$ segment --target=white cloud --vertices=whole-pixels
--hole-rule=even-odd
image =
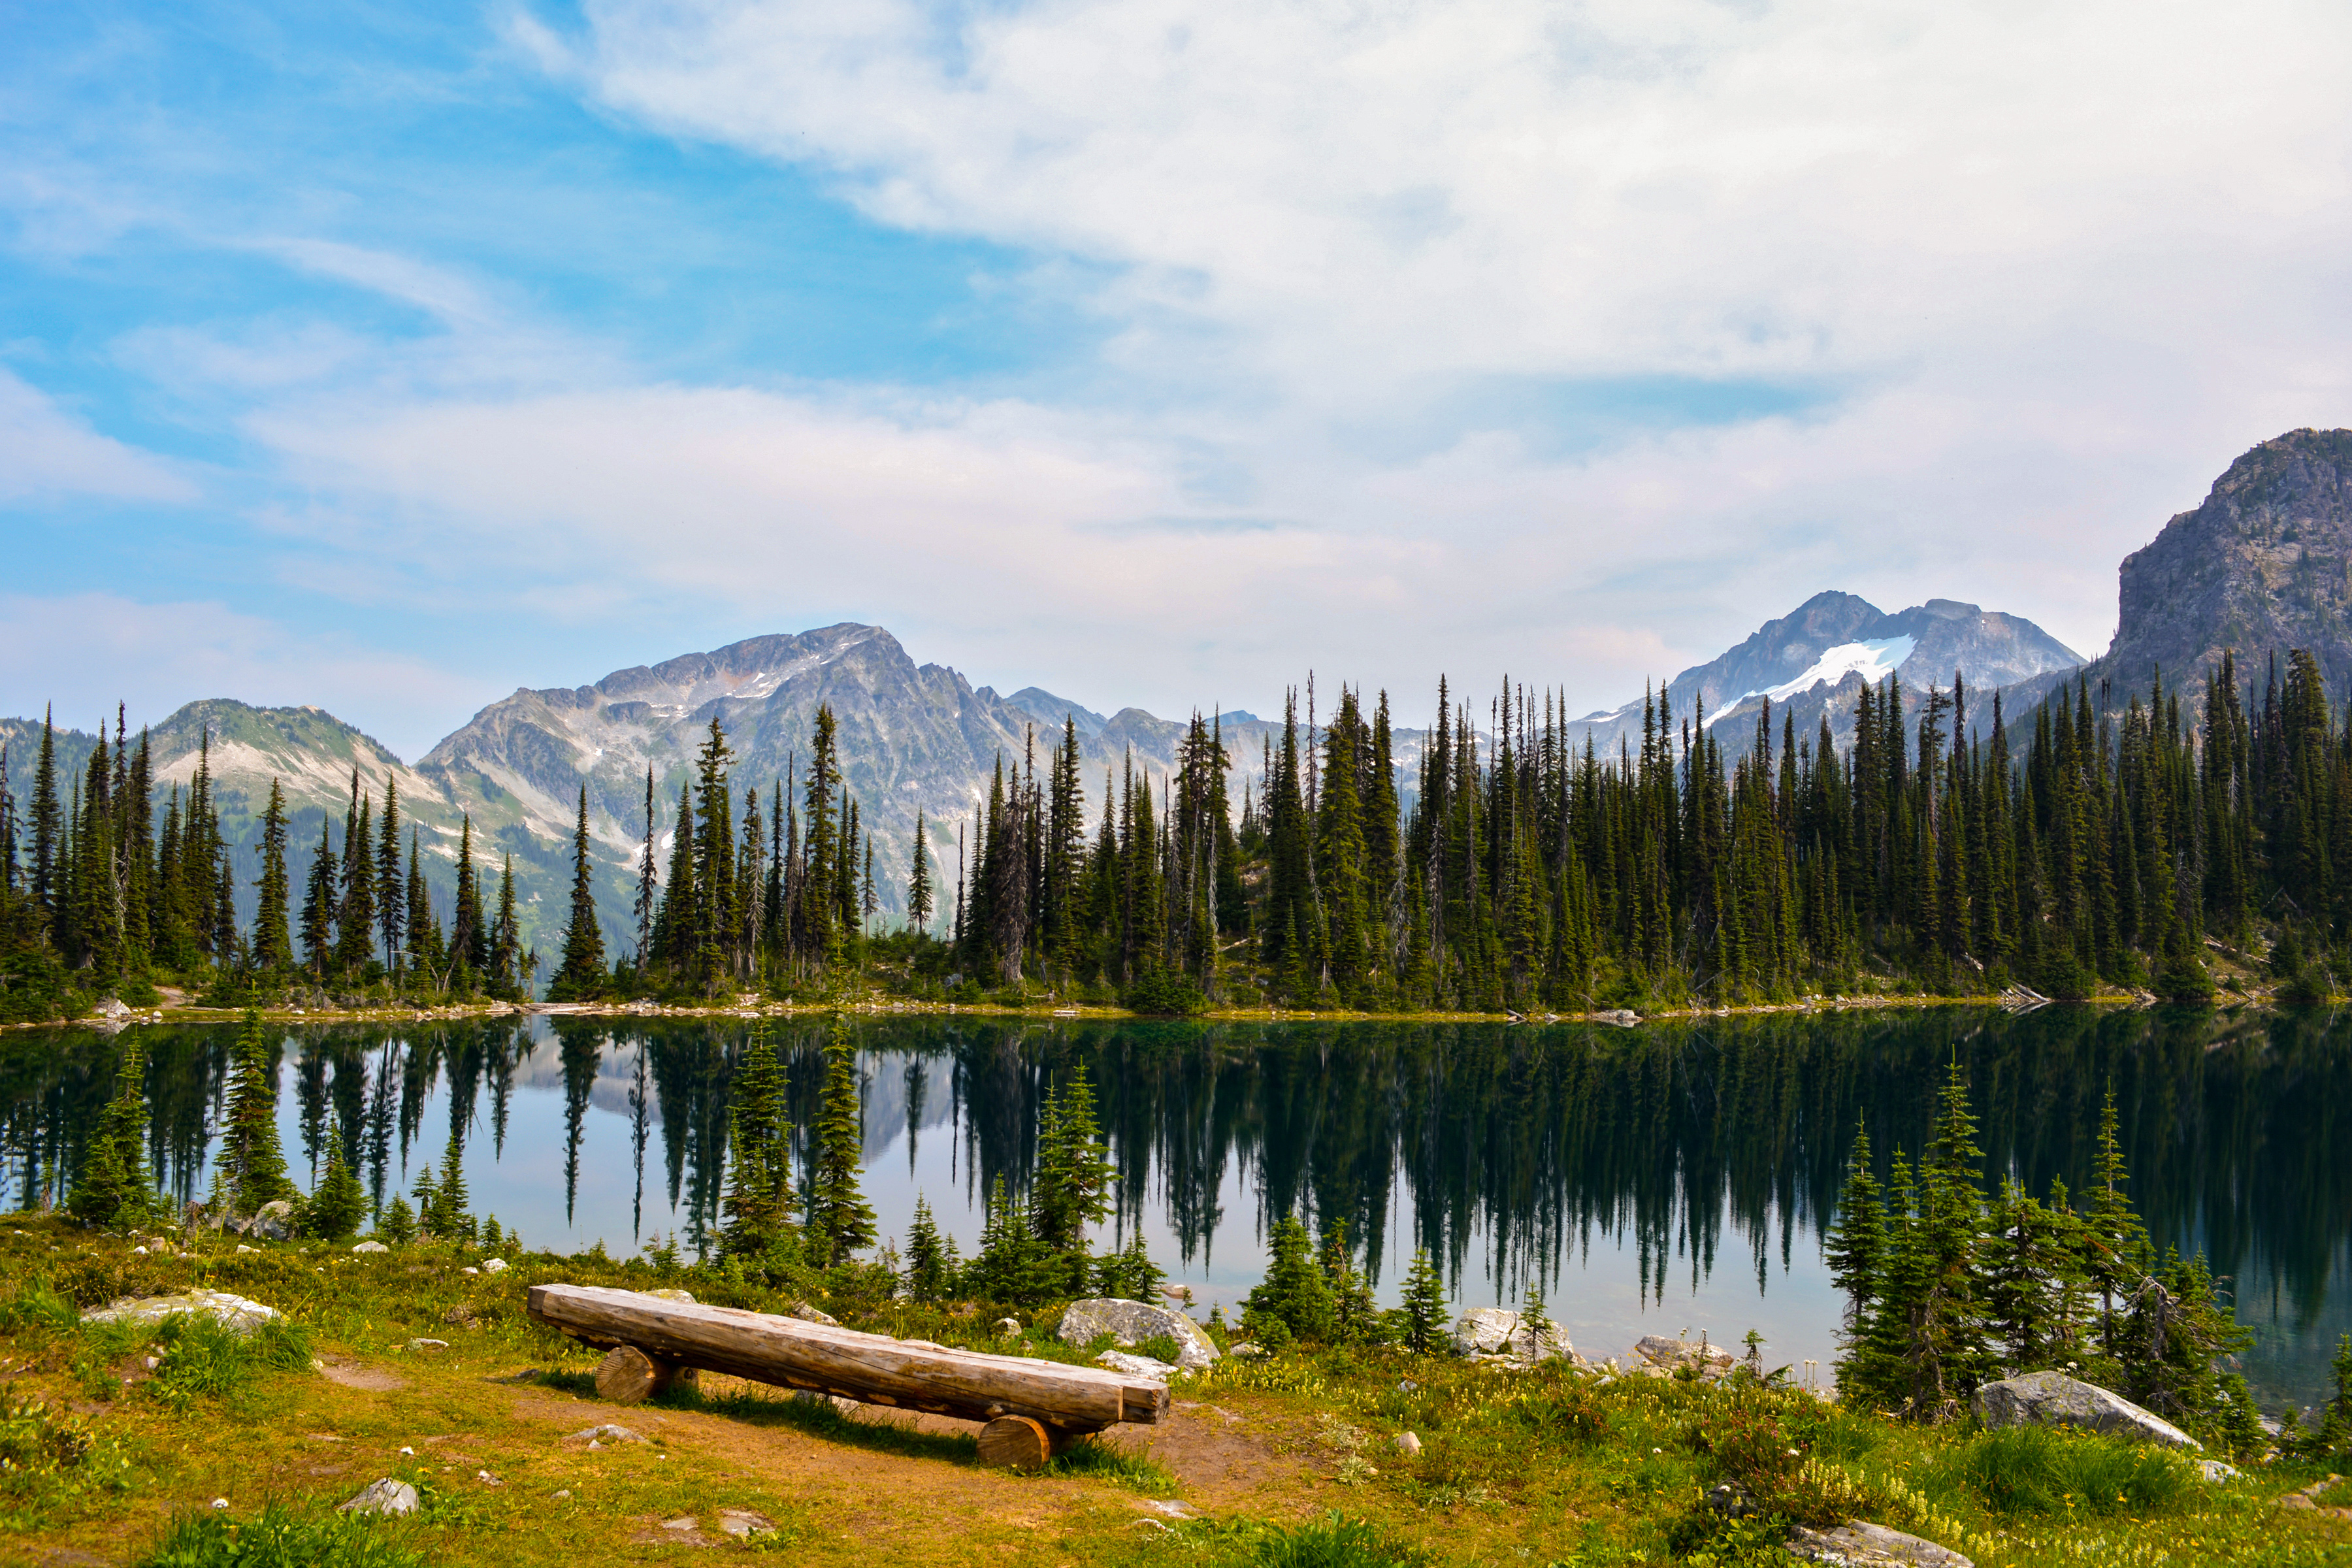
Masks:
[[[131,500],[184,501],[196,496],[196,487],[169,461],[101,435],[58,406],[56,402],[5,368],[0,368],[0,502],[47,497],[79,496]]]
[[[1257,514],[1306,519],[1340,556],[1375,538],[1476,559],[1526,628],[1599,595],[1699,655],[1830,583],[1899,602],[1960,594],[2040,617],[2070,642],[2104,647],[2116,563],[2251,443],[2297,425],[2352,422],[2352,321],[2335,305],[2352,235],[2352,121],[2340,110],[2352,57],[2352,12],[2305,0],[2228,8],[2103,0],[2074,5],[1612,0],[1550,6],[1500,0],[1268,7],[1238,0],[1110,0],[941,10],[899,0],[824,7],[762,0],[594,0],[576,37],[520,22],[517,41],[603,103],[659,127],[819,168],[880,219],[1114,264],[1094,303],[1123,329],[1108,362],[1136,398],[1133,427],[1214,447]],[[1620,383],[1760,379],[1820,394],[1811,416],[1664,425],[1564,458],[1525,438],[1543,418],[1445,421],[1448,398],[1498,379],[1534,387]],[[1314,602],[1317,585],[1294,579],[1235,592],[1265,608]],[[1349,433],[1434,427],[1433,454]],[[1301,626],[1300,647],[1345,645],[1346,623]],[[1478,581],[1470,561],[1414,593]]]
[[[126,701],[133,722],[156,722],[190,700],[226,696],[257,705],[318,705],[365,729],[405,759],[414,762],[465,713],[504,692],[496,679],[459,678],[418,659],[371,651],[332,633],[300,632],[213,602],[142,603],[108,592],[53,596],[0,595],[0,713],[37,715],[53,703],[58,721],[86,730]]]

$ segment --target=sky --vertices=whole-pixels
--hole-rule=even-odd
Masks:
[[[1433,709],[1437,679],[1551,684],[1578,709],[1613,705],[1830,587],[1894,608],[1946,596],[2026,616],[2086,654],[2113,632],[2116,566],[2252,444],[2297,426],[2352,424],[2352,10],[2330,0],[1375,0],[590,1],[457,5],[0,4],[0,713],[161,716],[203,696],[321,705],[414,759],[488,701],[757,635],[860,620],[1001,691],[1035,683],[1095,709],[1278,708],[1309,669]]]

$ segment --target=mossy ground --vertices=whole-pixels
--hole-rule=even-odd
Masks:
[[[1602,1386],[1564,1369],[1524,1373],[1383,1350],[1227,1361],[1178,1388],[1175,1418],[1160,1428],[1127,1427],[1034,1478],[982,1468],[968,1425],[837,1410],[728,1379],[628,1410],[596,1401],[591,1352],[530,1324],[521,1307],[530,1282],[681,1283],[705,1299],[782,1306],[722,1276],[602,1258],[519,1256],[503,1274],[463,1275],[473,1257],[421,1246],[378,1256],[210,1240],[193,1255],[135,1257],[127,1238],[93,1237],[49,1216],[0,1219],[0,1377],[9,1384],[0,1437],[0,1561],[118,1563],[146,1561],[173,1516],[226,1499],[228,1524],[318,1516],[383,1475],[415,1483],[425,1505],[415,1519],[370,1526],[371,1561],[575,1566],[764,1551],[808,1564],[961,1563],[1545,1565],[1778,1561],[1779,1520],[1725,1521],[1700,1500],[1720,1479],[1743,1480],[1769,1514],[1861,1514],[1945,1542],[1988,1568],[2049,1563],[2352,1563],[2352,1525],[2274,1504],[2323,1472],[2263,1465],[2232,1486],[2210,1487],[2176,1462],[2081,1437],[2021,1456],[1958,1427],[1926,1431],[1824,1405],[1801,1392],[1634,1378]],[[239,1292],[286,1310],[325,1370],[289,1364],[283,1340],[248,1359],[179,1372],[140,1331],[81,1329],[67,1307],[196,1284]],[[1000,1349],[989,1309],[957,1314],[887,1304],[849,1320],[857,1326]],[[719,1510],[763,1513],[780,1528],[746,1544],[719,1534]],[[612,1420],[649,1439],[591,1448],[572,1435]],[[1032,1333],[1030,1353],[1082,1355]],[[1409,1459],[1393,1440],[1410,1429],[1424,1447]]]

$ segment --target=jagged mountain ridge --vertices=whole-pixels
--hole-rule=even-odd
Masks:
[[[2332,700],[2341,702],[2352,689],[2352,430],[2304,428],[2267,440],[2234,459],[2198,507],[2173,516],[2149,544],[2127,556],[2118,567],[2118,627],[2108,650],[2081,672],[2095,698],[2104,686],[2108,709],[2121,709],[2134,693],[2145,698],[2158,676],[2189,703],[2199,700],[2225,650],[2236,653],[2242,681],[2260,682],[2269,658],[2305,648],[2317,660]],[[2021,683],[2014,697],[2030,702],[2055,687],[2058,676]]]
[[[1811,740],[1825,711],[1839,747],[1850,742],[1854,696],[1863,685],[1895,673],[1910,700],[1934,685],[1950,687],[1956,672],[1979,694],[2087,662],[2028,619],[1939,598],[1890,615],[1852,594],[1825,590],[1711,661],[1685,669],[1667,683],[1666,693],[1677,723],[1701,716],[1728,753],[1743,753],[1753,742],[1755,725],[1769,700],[1776,733],[1785,714],[1802,738]],[[1639,745],[1644,700],[1573,720],[1570,739],[1580,744],[1589,734],[1597,751],[1612,756],[1622,744]]]

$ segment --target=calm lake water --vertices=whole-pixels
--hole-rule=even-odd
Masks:
[[[2260,1339],[2243,1363],[2267,1409],[2326,1397],[2328,1352],[2352,1324],[2352,1021],[2323,1015],[2242,1018],[2052,1008],[2021,1017],[1956,1009],[1643,1026],[1058,1024],[939,1017],[861,1023],[866,1188],[887,1236],[902,1237],[919,1193],[970,1253],[988,1186],[1000,1173],[1020,1190],[1033,1161],[1035,1110],[1048,1085],[1083,1062],[1097,1088],[1122,1185],[1108,1243],[1139,1226],[1165,1270],[1228,1310],[1260,1277],[1266,1229],[1284,1212],[1346,1219],[1390,1300],[1416,1246],[1438,1258],[1462,1307],[1517,1303],[1531,1270],[1580,1350],[1606,1356],[1646,1333],[1704,1330],[1722,1344],[1759,1329],[1773,1363],[1831,1360],[1839,1307],[1818,1242],[1859,1116],[1880,1149],[1921,1146],[1936,1090],[1955,1057],[1969,1072],[1991,1170],[2085,1186],[2100,1104],[2110,1085],[2118,1093],[2138,1208],[2160,1241],[2208,1254]],[[287,1031],[280,1048],[281,1121],[290,1165],[306,1176],[340,1138],[370,1184],[388,1197],[459,1137],[476,1214],[494,1214],[534,1247],[629,1253],[662,1236],[692,1251],[717,1225],[729,1079],[749,1025],[544,1018],[462,1026],[326,1026]],[[71,1161],[110,1089],[121,1040],[61,1029],[0,1039],[8,1198],[36,1204]],[[175,1195],[204,1195],[234,1027],[145,1027],[155,1167]],[[814,1122],[822,1024],[771,1024],[787,1054],[797,1116]]]

